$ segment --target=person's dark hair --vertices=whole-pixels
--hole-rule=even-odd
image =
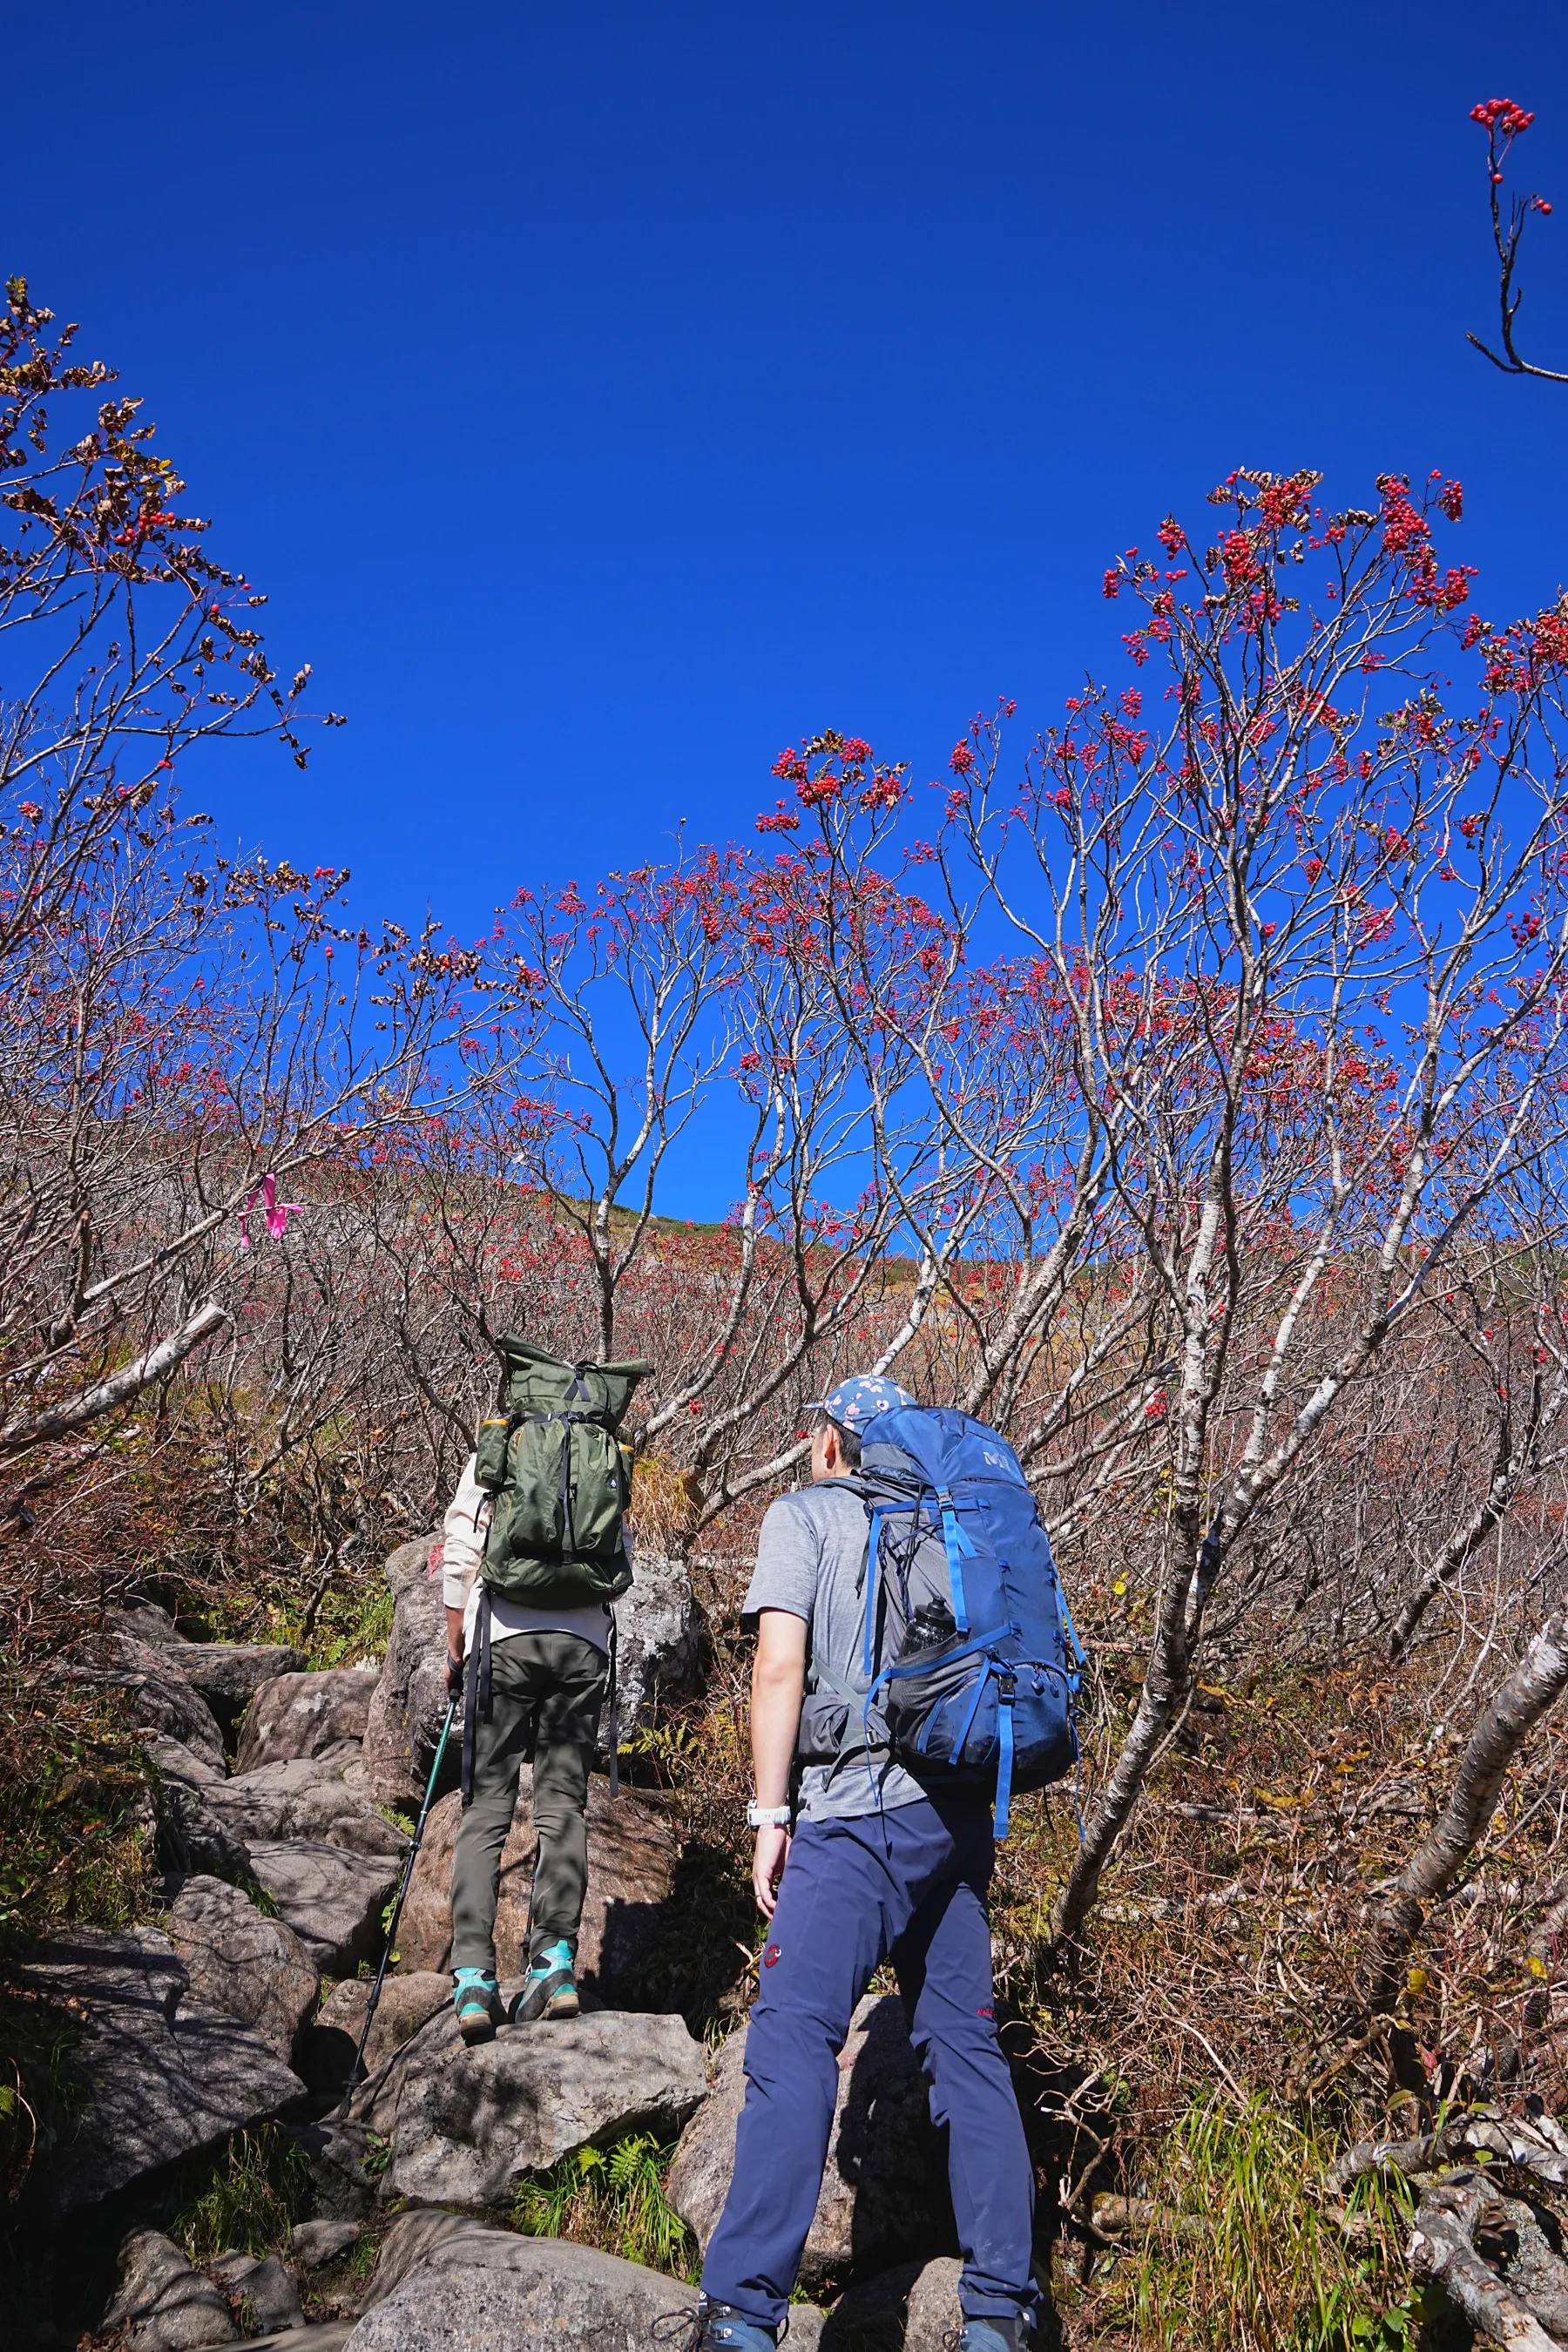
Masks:
[[[847,1467],[853,1471],[860,1466],[862,1449],[861,1437],[825,1412],[818,1409],[812,1416],[811,1427],[814,1433],[819,1430],[832,1429],[837,1436],[843,1458]]]

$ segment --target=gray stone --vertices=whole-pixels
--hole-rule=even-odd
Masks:
[[[270,2331],[292,2331],[304,2327],[304,2314],[293,2283],[280,2257],[275,2253],[259,2258],[240,2251],[221,2256],[211,2267],[214,2278],[231,2299],[242,2298],[248,2310],[248,2325]]]
[[[487,2205],[509,2197],[523,2172],[542,2169],[589,2144],[612,2141],[642,2127],[669,2137],[687,2120],[707,2094],[702,2053],[679,2017],[604,2012],[557,2024],[504,2028],[488,2045],[464,2046],[448,2006],[405,2045],[372,2114],[376,2127],[391,2105],[391,2152],[383,2193],[428,2202]]]
[[[167,1933],[185,1969],[189,1985],[185,2006],[197,2006],[251,2029],[285,2065],[289,2063],[303,2029],[314,2013],[319,1991],[318,1971],[299,1938],[281,1919],[265,1917],[240,1890],[212,1877],[196,1875],[184,1882],[167,1914]]]
[[[118,2289],[104,2316],[103,2330],[119,2332],[128,2352],[195,2352],[195,2348],[237,2342],[239,2336],[220,2288],[194,2270],[180,2249],[170,2239],[152,2230],[131,2232],[120,2247]]]
[[[365,1669],[342,1669],[326,1672],[282,1674],[263,1685],[247,1707],[240,1727],[236,1761],[237,1772],[247,1773],[263,1765],[319,1757],[340,1757],[345,1761],[359,1751],[377,1677]]]
[[[389,1972],[384,1980],[364,2053],[364,2077],[374,2077],[385,2063],[452,1999],[452,1979],[448,1974]],[[369,1979],[346,1979],[334,1985],[317,2013],[305,2060],[309,2079],[329,2086],[347,2083],[373,1987]]]
[[[410,1839],[380,1811],[363,1786],[356,1786],[344,1779],[346,1758],[293,1759],[258,1767],[205,1792],[208,1805],[245,1844],[305,1841],[332,1845],[359,1854],[401,1862]]]
[[[173,1738],[159,1733],[146,1742],[146,1753],[162,1776],[182,1780],[199,1789],[226,1785],[226,1771],[222,1762],[215,1762],[209,1754],[190,1748]]]
[[[16,1971],[23,1984],[83,2003],[86,2016],[69,2061],[77,2089],[76,2113],[47,2157],[46,2196],[59,2213],[91,2203],[174,2158],[215,2146],[237,2130],[274,2115],[301,2095],[304,2086],[259,2036],[227,2019],[188,2005],[186,1972],[167,1936],[142,1927],[116,1933],[74,1927],[39,1944]]]
[[[861,2000],[839,2058],[837,2107],[823,2183],[799,2274],[808,2289],[841,2277],[852,2267],[862,2273],[957,2251],[943,2142],[930,2119],[927,2086],[910,2045],[900,1999],[889,1995]],[[710,2099],[684,2133],[670,2171],[666,2194],[705,2249],[722,2208],[733,2170],[735,2129],[744,2095],[744,2027],[721,2045]]]
[[[702,1685],[705,1660],[704,1623],[685,1568],[675,1560],[635,1551],[632,1585],[616,1603],[619,1736],[624,1740],[654,1720],[658,1710],[697,1696]],[[601,1724],[601,1750],[608,1737],[608,1708]]]
[[[385,1572],[395,1597],[394,1622],[386,1654],[368,1713],[362,1753],[367,1785],[377,1801],[416,1808],[427,1783],[447,1702],[445,1686],[446,1629],[439,1557],[439,1532],[400,1547],[387,1561]]]
[[[647,2352],[655,2325],[695,2309],[696,2291],[674,2280],[591,2248],[552,2239],[530,2239],[448,2215],[416,2212],[395,2222],[383,2250],[365,2312],[349,2339],[350,2352],[512,2352],[547,2344],[552,2352]]]
[[[361,2232],[358,2221],[318,2219],[296,2224],[290,2234],[290,2251],[306,2268],[321,2268],[338,2259],[357,2243]]]
[[[957,2295],[962,2265],[955,2256],[911,2263],[851,2285],[836,2303],[821,2336],[822,2352],[938,2352],[963,2324]]]
[[[225,1787],[223,1777],[207,1760],[172,1738],[158,1737],[149,1744],[149,1755],[156,1772],[153,1797],[159,1861],[165,1871],[177,1878],[201,1874],[235,1882],[250,1876],[248,1847],[211,1804],[210,1795]]]
[[[193,1751],[219,1775],[226,1769],[223,1733],[204,1697],[178,1673],[172,1648],[146,1643],[127,1633],[110,1632],[98,1638],[88,1654],[64,1670],[80,1678],[125,1688],[131,1720],[146,1730],[163,1734]]]
[[[144,1601],[108,1611],[106,1619],[111,1627],[153,1647],[179,1644],[184,1641],[170,1612],[158,1604]]]
[[[402,1864],[393,1856],[366,1856],[321,1842],[292,1841],[285,1843],[258,1842],[251,1846],[252,1869],[257,1881],[274,1900],[280,1916],[298,1937],[314,1967],[323,1975],[344,1976],[375,1955],[382,1941],[382,1916],[396,1887]]]
[[[581,1981],[608,2005],[625,2007],[636,1995],[637,1969],[658,1930],[679,1849],[666,1801],[654,1793],[624,1789],[613,1801],[605,1777],[591,1775],[586,1815],[589,1880],[577,1950]],[[456,1792],[433,1806],[398,1929],[399,1968],[410,1971],[445,1971],[451,1962],[450,1890],[453,1855],[462,1807]],[[523,1767],[512,1828],[503,1850],[497,1923],[497,1960],[501,1974],[521,1973],[525,1965],[527,1923],[534,1846],[531,1770]]]
[[[311,2324],[288,2331],[269,2332],[261,2336],[247,2339],[246,2352],[342,2352],[353,2333],[353,2323],[350,2321]]]
[[[259,1688],[278,1675],[302,1672],[307,1663],[303,1652],[283,1643],[246,1644],[215,1642],[177,1643],[164,1653],[180,1675],[206,1702],[220,1724],[231,1730]]]
[[[321,2217],[334,2221],[352,2221],[357,2229],[374,2209],[376,2185],[364,2168],[370,2147],[370,2134],[363,2124],[335,2115],[324,2120],[289,2126],[289,2135],[304,2154]]]

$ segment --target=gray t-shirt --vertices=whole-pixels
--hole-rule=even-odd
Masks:
[[[864,1696],[870,1681],[863,1667],[868,1520],[860,1496],[839,1480],[828,1479],[776,1499],[766,1513],[760,1534],[756,1567],[742,1608],[742,1621],[753,1625],[760,1612],[773,1608],[804,1619],[809,1630],[811,1656],[826,1661],[838,1679]],[[911,1776],[882,1754],[868,1758],[863,1743],[858,1742],[834,1765],[806,1765],[802,1771],[798,1813],[802,1819],[856,1818],[922,1800],[927,1792]]]

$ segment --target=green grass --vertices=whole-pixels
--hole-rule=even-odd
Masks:
[[[310,2199],[308,2161],[298,2145],[268,2123],[254,2129],[239,2132],[187,2182],[188,2196],[174,2222],[172,2233],[194,2263],[208,2260],[234,2249],[259,2256],[282,2249]]]
[[[517,2192],[511,2214],[512,2226],[523,2235],[572,2239],[694,2284],[699,2267],[696,2242],[665,2199],[664,2180],[672,2149],[661,2147],[651,2135],[639,2133],[605,2150],[590,2147],[563,2159],[548,2171],[524,2179]]]
[[[1217,2092],[1188,2109],[1166,2137],[1155,2173],[1138,2188],[1167,2211],[1198,2217],[1207,2227],[1191,2238],[1157,2227],[1128,2249],[1096,2286],[1096,2316],[1114,2319],[1141,2347],[1213,2347],[1213,2352],[1398,2352],[1415,2343],[1417,2326],[1402,2252],[1413,2208],[1407,2186],[1368,2179],[1357,2183],[1342,2210],[1329,2192],[1326,2173],[1333,2145],[1254,2092],[1244,2106]]]

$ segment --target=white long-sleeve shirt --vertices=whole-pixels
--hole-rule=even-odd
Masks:
[[[471,1638],[480,1594],[479,1572],[492,1510],[492,1495],[478,1484],[476,1455],[470,1454],[443,1522],[443,1599],[447,1608],[464,1610],[465,1650]],[[492,1591],[490,1598],[492,1643],[524,1633],[562,1632],[574,1634],[607,1652],[611,1620],[609,1606],[603,1602],[553,1609],[530,1607]]]

